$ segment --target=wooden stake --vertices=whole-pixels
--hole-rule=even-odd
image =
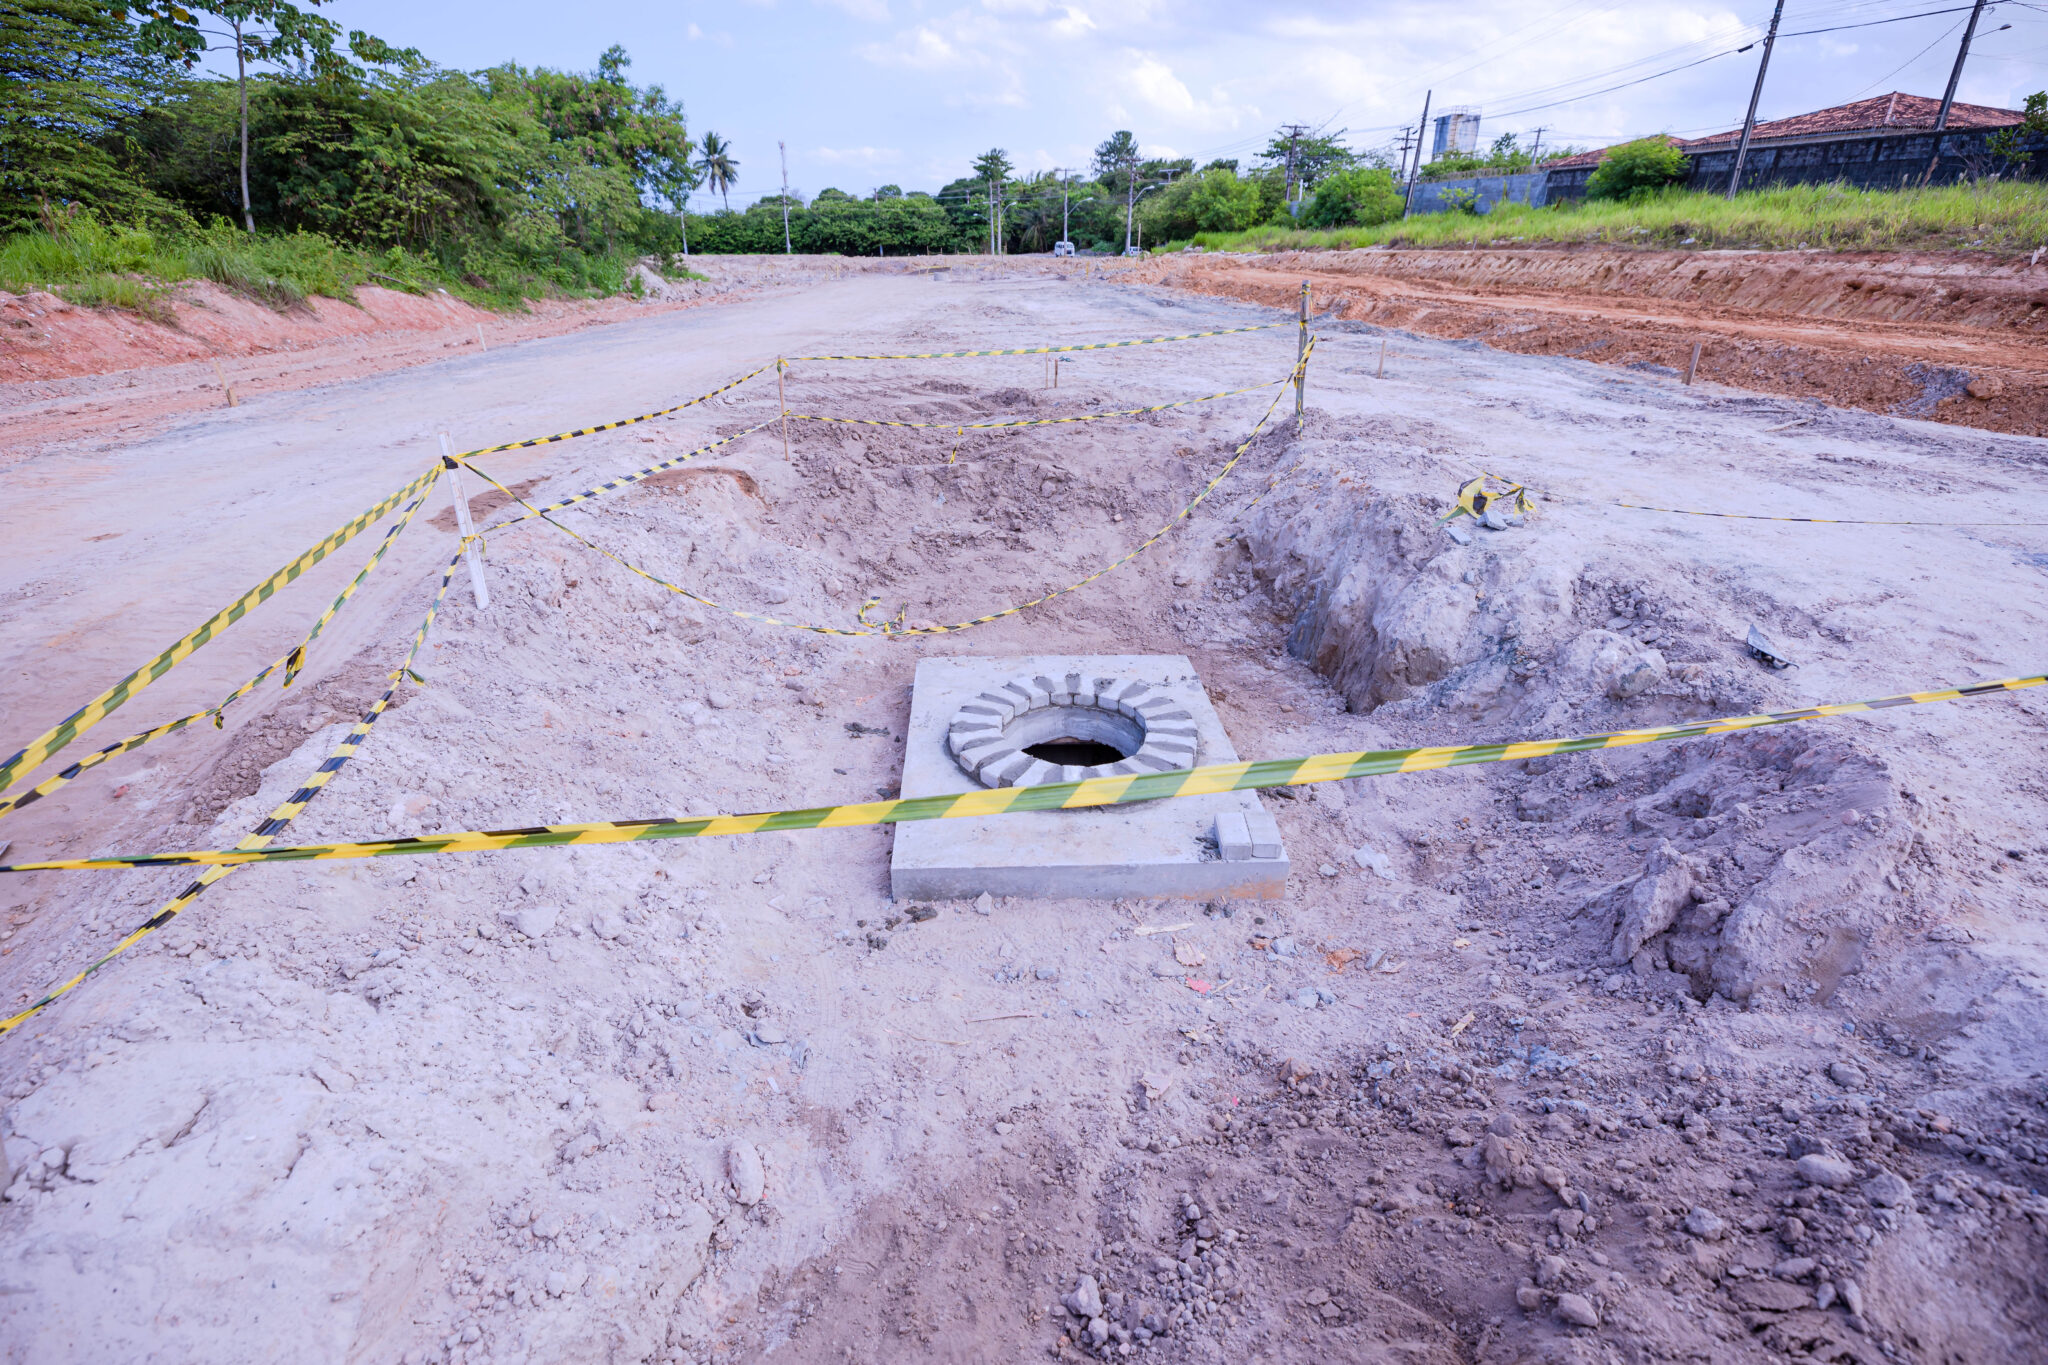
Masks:
[[[778,400],[781,412],[781,430],[784,449],[785,462],[789,462],[790,456],[787,421],[787,410],[784,383],[784,373],[787,363],[779,356],[777,362]]]
[[[1685,385],[1689,386],[1693,384],[1695,375],[1702,350],[1703,343],[1696,342],[1693,347],[1684,380]]]
[[[1307,353],[1308,339],[1307,325],[1309,306],[1310,282],[1304,279],[1301,286],[1299,311],[1300,325],[1297,359],[1298,367]],[[1295,416],[1298,425],[1302,418],[1305,399],[1305,368],[1298,368],[1295,378],[1296,396]]]
[[[459,463],[453,457],[452,443],[447,433],[442,431],[439,436],[444,468],[449,479],[459,533],[465,542],[464,547],[476,605],[481,611],[490,608],[489,596],[482,569],[482,547],[471,539],[475,534],[469,503],[461,484]]]
[[[487,351],[487,347],[480,323],[476,323],[476,327],[477,337],[479,342],[480,350]]]
[[[1384,379],[1384,365],[1387,354],[1388,342],[1387,338],[1383,337],[1382,346],[1376,378]]]
[[[214,359],[212,364],[219,382],[224,392],[227,406],[231,408],[237,406],[234,392],[225,375],[223,368],[218,360]]]

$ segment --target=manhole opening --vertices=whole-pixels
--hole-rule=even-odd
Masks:
[[[1025,754],[1052,765],[1089,767],[1113,764],[1130,755],[1117,748],[1097,740],[1063,736],[1026,746],[1023,750]]]

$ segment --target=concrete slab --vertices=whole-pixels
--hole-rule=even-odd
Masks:
[[[1004,897],[1103,899],[1130,897],[1272,899],[1283,895],[1290,864],[1276,824],[1254,792],[1234,792],[1071,811],[1027,812],[893,826],[892,894],[899,899],[970,899],[985,892]],[[981,788],[948,748],[949,727],[963,704],[1018,677],[1079,675],[1139,679],[1166,695],[1194,718],[1200,764],[1234,762],[1238,757],[1188,657],[1173,656],[1025,656],[924,659],[916,669],[901,788],[904,797],[958,794]]]

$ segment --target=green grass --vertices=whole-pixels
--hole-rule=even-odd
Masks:
[[[170,323],[169,297],[176,284],[203,279],[282,311],[317,295],[354,303],[354,289],[369,284],[422,294],[442,289],[479,307],[522,311],[528,298],[556,295],[609,296],[623,289],[634,258],[627,250],[596,257],[574,252],[537,270],[480,252],[462,260],[443,261],[392,248],[381,252],[353,247],[310,232],[248,234],[224,222],[179,233],[107,225],[82,214],[43,228],[0,238],[0,290],[19,293],[31,288],[48,290],[79,306],[123,308]]]
[[[1891,191],[1864,191],[1836,185],[1783,187],[1742,194],[1731,200],[1708,192],[1668,191],[1631,203],[1597,202],[1532,209],[1521,205],[1499,205],[1490,214],[1438,213],[1367,227],[1313,231],[1268,226],[1237,233],[1198,233],[1192,243],[1217,252],[1342,249],[1379,245],[1449,247],[1531,243],[1632,245],[1662,247],[1857,250],[1970,250],[2009,254],[2027,253],[2048,242],[2048,185],[2030,182],[2002,182]]]

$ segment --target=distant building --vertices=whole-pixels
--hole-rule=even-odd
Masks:
[[[1449,155],[1471,155],[1477,151],[1481,116],[1477,109],[1468,107],[1456,107],[1444,111],[1434,122],[1434,138],[1430,160],[1437,160]]]
[[[1938,141],[1932,132],[1941,106],[1938,99],[1897,92],[1755,125],[1744,163],[1741,189],[1756,189],[1775,185],[1842,182],[1862,188],[1887,189],[1920,183],[1933,165],[1932,183],[1948,183],[2010,170],[1995,164],[1987,145],[1993,132],[2024,123],[2022,111],[1957,103],[1951,106],[1948,124]],[[1738,128],[1698,139],[1667,138],[1690,160],[1689,189],[1726,189],[1742,130]],[[1583,198],[1587,179],[1607,153],[1604,149],[1546,163],[1548,200]],[[2048,164],[2048,141],[2035,138],[2023,173],[2038,176]]]

